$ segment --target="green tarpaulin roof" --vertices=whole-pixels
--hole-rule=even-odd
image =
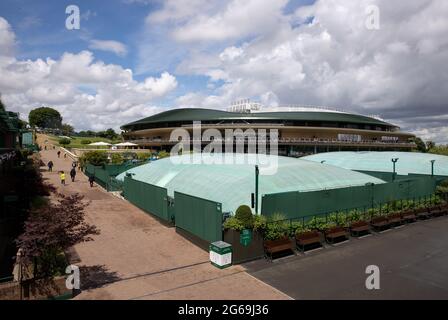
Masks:
[[[261,195],[293,191],[307,191],[338,188],[350,186],[360,186],[370,182],[375,184],[384,183],[384,181],[365,174],[315,162],[286,157],[266,156],[265,160],[272,164],[278,163],[277,173],[270,175],[263,175],[268,172],[267,165],[263,165],[262,161],[254,155],[242,154],[231,155],[233,161],[240,164],[217,164],[193,163],[201,160],[200,155],[187,155],[163,159],[131,169],[116,178],[122,181],[127,172],[132,173],[134,179],[166,188],[171,197],[175,191],[222,203],[223,212],[233,212],[242,204],[251,205],[251,193],[255,192],[255,163],[260,164],[259,190],[260,208],[261,206]],[[193,164],[174,164],[190,158]]]
[[[409,152],[330,152],[328,153],[321,153],[301,158],[303,159],[318,162],[325,161],[325,164],[332,165],[347,169],[366,171],[389,172],[393,172],[393,164],[391,159],[398,158],[396,165],[396,172],[401,175],[414,174],[431,174],[431,160],[435,160],[434,167],[434,175],[448,176],[448,157],[444,156],[427,153]]]

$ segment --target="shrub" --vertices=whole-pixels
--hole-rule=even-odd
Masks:
[[[253,216],[252,211],[250,207],[246,205],[242,205],[237,208],[235,215],[235,218],[239,220],[246,229],[250,229],[253,228]]]
[[[253,218],[253,230],[256,231],[264,231],[266,228],[266,224],[267,220],[265,216],[259,215],[255,215]]]
[[[114,164],[121,164],[123,163],[123,159],[122,155],[118,153],[115,153],[111,155],[111,163]]]
[[[92,143],[92,141],[87,139],[83,139],[79,142],[83,145],[87,145],[91,143]]]
[[[239,219],[238,219],[234,216],[233,216],[226,219],[223,225],[224,229],[229,229],[237,231],[240,231],[244,229],[244,226]]]
[[[289,232],[289,223],[285,221],[286,217],[283,214],[279,213],[274,213],[273,215],[269,217],[266,223],[266,225],[264,233],[264,239],[267,240],[276,240],[288,236]]]
[[[146,161],[147,159],[151,158],[151,153],[138,153],[137,156],[138,160]]]
[[[102,151],[90,151],[86,153],[81,157],[81,163],[84,164],[89,163],[95,166],[101,166],[107,163],[108,163],[108,158],[106,152]]]
[[[70,144],[71,142],[71,140],[67,138],[61,138],[63,139],[59,139],[58,143],[63,146],[66,146]]]

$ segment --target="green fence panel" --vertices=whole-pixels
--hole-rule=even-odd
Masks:
[[[139,181],[129,177],[125,177],[123,185],[123,196],[129,201],[146,212],[156,216],[161,219],[170,222],[172,218],[168,213],[168,203],[167,190],[163,188]]]
[[[112,192],[119,191],[123,191],[123,182],[114,178],[115,177],[110,177],[108,182],[107,185],[107,191]]]
[[[95,173],[94,171],[95,178],[95,182],[102,186],[103,188],[107,188],[107,184],[110,178],[106,170],[105,170],[101,167],[95,167]]]
[[[277,213],[282,213],[289,219],[321,214],[343,210],[358,209],[365,209],[396,200],[400,200],[417,198],[429,196],[435,192],[437,180],[431,177],[426,176],[424,177],[407,177],[407,179],[399,179],[393,182],[383,184],[352,187],[336,189],[307,192],[293,192],[264,195],[262,199],[262,214],[267,216]]]
[[[174,202],[176,227],[183,229],[200,238],[206,241],[211,242],[222,240],[222,221],[223,217],[222,212],[222,204],[216,202],[192,196],[177,192],[174,192]]]

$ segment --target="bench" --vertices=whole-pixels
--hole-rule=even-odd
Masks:
[[[417,218],[422,219],[422,220],[431,218],[432,214],[427,207],[422,207],[424,208],[419,208],[415,210],[415,215],[416,213]]]
[[[407,223],[413,222],[416,221],[417,217],[415,214],[416,213],[412,210],[408,210],[401,213],[402,220]]]
[[[402,221],[402,215],[399,213],[391,213],[393,214],[389,214],[387,217],[389,224],[392,225],[397,226],[395,225],[400,225]]]
[[[320,238],[320,235],[318,231],[308,231],[310,232],[305,232],[297,235],[295,236],[296,244],[297,249],[303,252],[305,251],[307,245],[308,246],[312,246],[321,247],[322,245]]]
[[[429,209],[431,213],[434,217],[439,217],[444,215],[448,213],[448,208],[445,206],[439,205],[437,206],[432,207]]]
[[[374,230],[379,231],[385,230],[386,229],[390,227],[390,224],[387,218],[385,217],[376,217],[371,219],[370,224]]]
[[[271,260],[272,262],[273,258],[273,255],[277,253],[291,251],[289,252],[293,253],[293,245],[291,241],[288,237],[283,238],[275,240],[268,240],[264,241],[264,245],[265,257]]]
[[[325,238],[328,243],[333,244],[336,239],[345,238],[345,240],[348,240],[348,233],[345,228],[338,226],[334,227],[332,227],[325,230],[324,232]]]
[[[350,224],[350,231],[351,235],[358,237],[362,234],[365,234],[370,233],[370,227],[368,223],[364,221],[357,221]]]

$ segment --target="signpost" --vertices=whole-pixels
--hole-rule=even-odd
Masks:
[[[252,230],[248,229],[245,229],[240,232],[240,244],[247,247],[248,246],[249,246],[252,241]]]

